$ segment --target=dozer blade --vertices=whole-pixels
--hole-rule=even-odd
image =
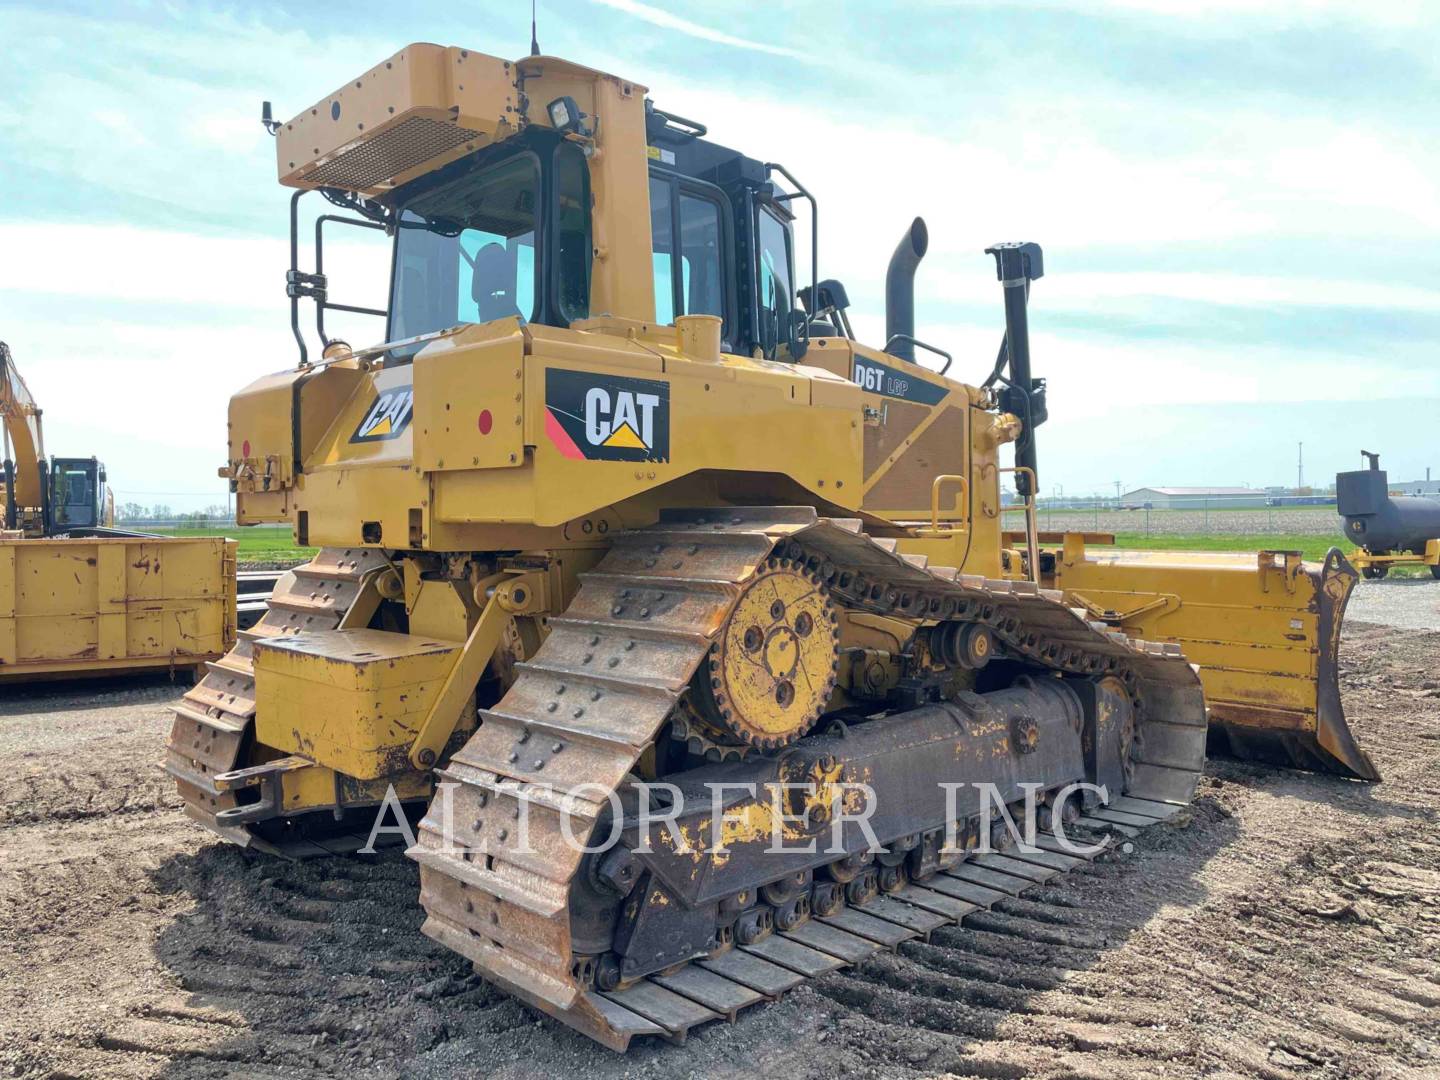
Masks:
[[[1344,609],[1359,575],[1338,549],[1331,549],[1322,564],[1304,563],[1296,552],[1264,551],[1257,553],[1115,551],[1087,548],[1078,537],[1067,537],[1065,548],[1055,553],[1055,585],[1095,617],[1148,640],[1174,641],[1201,670],[1214,741],[1240,758],[1372,781],[1381,779],[1378,771],[1347,726],[1338,684],[1338,653]]]
[[[1287,728],[1285,720],[1291,717],[1302,722],[1309,719],[1309,714],[1265,709],[1262,705],[1241,701],[1216,700],[1211,706],[1212,725],[1221,726],[1232,753],[1239,757],[1373,781],[1382,779],[1377,768],[1353,736],[1345,716],[1338,681],[1338,657],[1343,614],[1359,575],[1338,549],[1330,549],[1321,568],[1308,563],[1304,570],[1315,596],[1316,634],[1313,648],[1315,660],[1313,727]]]

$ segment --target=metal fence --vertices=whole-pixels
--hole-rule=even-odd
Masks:
[[[1340,520],[1334,505],[1276,505],[1260,493],[1245,506],[1235,506],[1236,496],[1216,498],[1215,505],[1204,499],[1183,507],[1126,506],[1111,499],[1076,505],[1073,499],[1060,504],[1039,500],[1036,520],[1041,531],[1092,531],[1125,534],[1184,536],[1223,534],[1238,535],[1294,535],[1327,536],[1340,534]],[[1024,528],[1023,509],[1005,506],[1003,519],[1008,530]]]

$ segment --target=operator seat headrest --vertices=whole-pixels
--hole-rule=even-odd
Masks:
[[[474,258],[471,295],[477,306],[477,318],[481,322],[510,317],[523,317],[514,300],[515,282],[515,267],[510,254],[499,242],[492,242],[481,248]]]

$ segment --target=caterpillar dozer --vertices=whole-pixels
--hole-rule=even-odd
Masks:
[[[16,367],[9,346],[0,341],[0,418],[4,453],[0,470],[0,682],[112,675],[154,670],[191,671],[224,655],[235,643],[235,543],[221,538],[180,538],[153,536],[115,528],[113,496],[107,485],[105,468],[97,458],[44,457],[43,415]]]
[[[414,818],[425,930],[512,994],[617,1050],[639,1034],[672,1037],[1073,867],[1081,857],[1049,841],[985,854],[989,798],[1052,821],[1142,827],[1190,801],[1205,760],[1208,716],[1240,751],[1362,776],[1372,772],[1346,730],[1334,678],[1339,621],[1355,575],[1337,554],[1319,568],[1281,551],[1247,558],[1114,554],[1035,530],[1036,429],[1046,417],[1044,381],[1031,375],[1026,298],[1044,263],[1034,243],[992,247],[1007,318],[998,362],[972,385],[947,377],[951,358],[916,337],[912,278],[929,241],[920,219],[904,234],[888,269],[886,347],[856,341],[842,284],[818,276],[818,241],[797,252],[792,223],[817,202],[789,171],[714,143],[703,124],[660,110],[639,84],[542,54],[511,62],[463,49],[413,43],[284,123],[265,112],[298,238],[300,198],[315,190],[336,207],[318,221],[385,231],[394,245],[391,288],[377,345],[358,348],[325,333],[326,310],[364,311],[331,299],[321,258],[286,275],[300,364],[245,387],[230,403],[228,477],[242,523],[286,522],[321,554],[278,584],[267,613],[177,708],[166,761],[191,816],[228,841],[295,857],[353,850],[374,839],[377,807]],[[1002,477],[1026,498],[1028,528],[1016,538],[1002,529]],[[314,299],[321,353],[312,357],[297,313]],[[917,349],[943,358],[939,371],[916,362]]]

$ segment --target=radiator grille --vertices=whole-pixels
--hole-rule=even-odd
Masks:
[[[307,185],[325,186],[355,191],[372,189],[469,141],[481,139],[481,133],[446,122],[423,117],[412,117],[401,122],[381,134],[342,154],[304,176],[301,181]]]

